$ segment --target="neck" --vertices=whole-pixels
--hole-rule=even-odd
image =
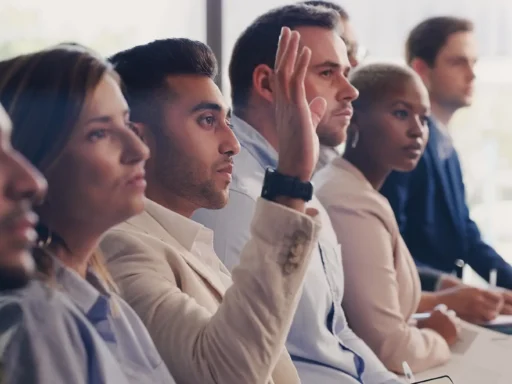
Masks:
[[[104,231],[97,231],[100,233],[93,233],[89,231],[89,226],[85,225],[72,227],[68,225],[59,229],[55,229],[56,233],[63,240],[65,244],[60,244],[56,241],[50,246],[56,257],[66,266],[76,271],[82,278],[86,277],[87,271],[91,258],[98,247],[99,242]]]
[[[449,123],[455,112],[456,111],[452,109],[454,108],[449,108],[438,103],[435,100],[431,99],[431,106],[432,116],[438,121],[445,127],[448,127]]]
[[[173,193],[156,182],[150,182],[149,178],[147,178],[148,182],[146,192],[146,196],[147,198],[164,207],[185,217],[189,218],[193,215],[194,211],[198,209],[197,205],[188,199]]]
[[[274,114],[262,107],[250,105],[241,110],[237,110],[235,114],[240,118],[250,125],[265,138],[272,147],[279,153],[278,140]]]
[[[378,162],[372,161],[371,157],[367,155],[360,153],[363,152],[348,147],[343,156],[343,157],[359,170],[364,176],[376,191],[379,191],[391,171],[391,170],[383,167],[378,164]]]

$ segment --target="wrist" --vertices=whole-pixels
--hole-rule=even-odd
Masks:
[[[296,178],[303,182],[308,182],[312,179],[313,169],[309,169],[305,167],[301,167],[296,164],[298,163],[292,164],[287,164],[283,162],[279,161],[277,168],[277,172],[283,175]]]
[[[313,186],[311,182],[302,180],[296,176],[290,176],[289,174],[281,173],[282,171],[275,170],[271,168],[267,168],[265,174],[261,196],[267,200],[274,201],[293,207],[304,207],[304,204],[298,204],[298,202],[305,203],[311,200],[313,196]]]
[[[306,209],[306,204],[304,200],[293,198],[279,196],[275,198],[274,202],[278,204],[282,205],[295,210],[302,213],[305,213]]]
[[[430,292],[422,292],[420,302],[418,307],[417,312],[421,313],[424,312],[429,312],[433,311],[436,306],[442,303],[439,294]]]
[[[443,274],[440,278],[440,280],[438,284],[438,289],[439,291],[463,285],[462,281],[456,277],[447,274]]]

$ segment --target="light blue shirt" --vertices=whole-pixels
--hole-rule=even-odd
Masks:
[[[43,282],[35,280],[23,289],[1,292],[0,297],[0,383],[19,384],[124,384],[128,383],[119,365],[104,342],[80,311],[64,294],[53,289]]]
[[[102,282],[90,269],[87,274],[86,280],[80,277],[76,272],[54,259],[56,280],[62,289],[85,315],[106,343],[112,353],[119,363],[129,383],[176,384],[159,354],[147,330],[141,320],[129,305],[117,295],[106,288]]]
[[[344,283],[341,259],[341,250],[328,215],[315,197],[309,206],[318,209],[322,225],[319,240],[306,275],[303,291],[287,340],[286,346],[304,383],[340,384],[351,383],[377,384],[388,383],[401,383],[395,375],[388,371],[364,342],[356,336],[348,326],[341,304],[343,299]],[[239,261],[239,256],[250,235],[250,227],[257,197],[261,195],[264,174],[267,167],[277,167],[277,153],[261,135],[244,121],[234,116],[231,121],[234,126],[233,130],[241,145],[241,151],[234,159],[234,170],[228,205],[220,210],[210,210],[202,209],[196,212],[193,219],[212,229],[214,233],[214,245],[216,252],[228,268],[232,269]]]

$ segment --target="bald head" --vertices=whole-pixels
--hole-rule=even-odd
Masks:
[[[401,92],[406,84],[410,82],[417,83],[420,88],[424,87],[419,77],[413,70],[408,67],[394,64],[382,63],[375,63],[362,66],[350,74],[350,81],[354,87],[359,90],[359,98],[354,101],[353,105],[355,112],[365,111],[376,103],[384,101],[397,93]]]

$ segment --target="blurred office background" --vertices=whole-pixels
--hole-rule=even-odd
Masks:
[[[512,1],[508,0],[338,0],[339,4],[346,8],[351,17],[360,41],[369,51],[368,61],[380,60],[403,61],[403,45],[408,31],[421,20],[430,16],[446,14],[467,17],[475,22],[480,52],[474,105],[457,113],[452,125],[456,143],[463,163],[469,203],[473,217],[481,227],[484,236],[512,264],[512,22]],[[227,67],[231,50],[238,35],[257,16],[269,9],[292,2],[283,0],[150,0],[132,2],[121,0],[0,0],[0,59],[66,41],[73,41],[87,45],[102,54],[107,55],[128,47],[160,38],[173,37],[186,37],[200,40],[210,44],[219,58],[222,68],[219,84],[229,99],[229,82],[227,76]],[[474,281],[475,277],[469,274],[469,280]]]

